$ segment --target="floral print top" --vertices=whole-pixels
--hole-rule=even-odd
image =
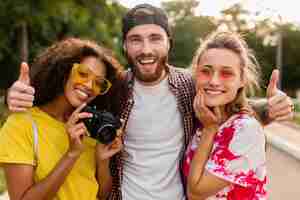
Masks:
[[[205,170],[213,175],[232,183],[228,186],[224,188],[216,194],[207,199],[211,200],[263,200],[267,199],[266,184],[267,183],[266,172],[265,138],[262,127],[258,121],[253,117],[246,114],[235,114],[221,126],[215,136],[212,151],[206,164]],[[201,131],[200,134],[196,134],[189,145],[186,152],[183,167],[183,173],[186,179],[189,172],[191,162],[196,151],[198,143],[201,139]]]

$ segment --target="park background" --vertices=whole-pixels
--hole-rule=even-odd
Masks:
[[[181,67],[189,67],[195,51],[203,39],[211,32],[218,29],[237,31],[244,36],[250,48],[252,48],[262,68],[262,88],[266,88],[272,70],[277,67],[281,72],[281,79],[279,87],[294,99],[297,112],[300,112],[299,100],[300,78],[300,19],[291,18],[277,8],[272,8],[271,4],[264,5],[262,0],[255,9],[249,7],[249,1],[243,0],[231,1],[211,0],[211,5],[219,5],[217,14],[210,15],[201,9],[201,5],[207,4],[208,0],[176,0],[158,1],[152,0],[154,4],[163,8],[168,14],[173,32],[174,45],[169,58],[171,64]],[[127,10],[134,5],[145,2],[151,3],[152,1],[82,0],[1,0],[0,5],[0,64],[1,68],[0,79],[0,127],[8,113],[3,100],[7,89],[18,76],[21,61],[26,61],[30,64],[38,53],[54,42],[70,36],[92,39],[113,50],[122,64],[126,65],[126,61],[122,52],[121,23],[122,17]],[[0,168],[0,193],[5,192],[5,185],[3,173]],[[283,1],[292,11],[298,8],[293,1]],[[293,124],[300,124],[300,117],[296,114]],[[265,91],[261,91],[257,96],[263,96]]]

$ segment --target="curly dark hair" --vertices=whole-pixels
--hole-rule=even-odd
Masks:
[[[76,38],[68,38],[53,44],[36,57],[31,67],[30,74],[31,80],[31,84],[35,89],[35,96],[34,105],[38,106],[43,105],[53,100],[64,93],[64,87],[69,77],[72,67],[74,63],[80,63],[82,59],[89,56],[93,56],[100,59],[105,64],[107,73],[106,77],[113,85],[112,89],[115,88],[114,85],[118,85],[118,81],[123,68],[115,58],[110,50],[100,46],[93,41]],[[101,106],[110,110],[110,101],[106,100],[109,95],[104,95],[102,104],[98,101],[95,102]]]

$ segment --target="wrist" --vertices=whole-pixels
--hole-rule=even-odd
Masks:
[[[102,165],[103,166],[107,165],[108,166],[109,166],[110,160],[110,158],[107,158],[100,154],[97,154],[96,152],[96,161],[97,163]]]
[[[215,134],[218,130],[218,126],[214,125],[209,126],[203,127],[202,131],[204,135],[205,134]]]
[[[72,159],[76,159],[80,157],[81,153],[81,151],[74,151],[68,150],[65,155],[67,155],[65,156]]]
[[[97,163],[102,165],[103,166],[109,166],[110,160],[110,158],[107,158],[103,159],[100,155],[97,160],[96,158],[97,162],[96,160]]]
[[[104,155],[104,151],[105,145],[100,143],[97,143],[96,148],[95,154],[97,161],[101,162],[105,162],[106,160],[106,163],[109,159],[110,158],[106,158]]]
[[[212,125],[204,126],[202,130],[213,131],[217,131],[219,127],[220,126],[213,124],[215,125]]]

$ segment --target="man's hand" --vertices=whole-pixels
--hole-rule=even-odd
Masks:
[[[24,111],[33,106],[34,94],[35,93],[34,88],[30,86],[29,67],[27,63],[23,62],[20,67],[20,74],[18,80],[9,88],[7,98],[7,102],[9,110],[13,112],[17,112]]]
[[[288,97],[285,93],[281,91],[277,88],[277,84],[279,80],[279,70],[275,69],[277,70],[273,70],[268,87],[267,88],[268,111],[268,117],[269,117],[271,121],[281,121],[290,120],[293,118],[294,114],[294,106],[292,101],[290,97]]]

